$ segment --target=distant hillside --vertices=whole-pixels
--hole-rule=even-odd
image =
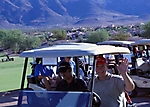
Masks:
[[[19,28],[27,26],[34,27],[50,27],[55,26],[53,27],[62,26],[93,26],[102,25],[115,24],[119,24],[136,23],[146,21],[146,22],[150,20],[150,10],[149,12],[150,5],[150,1],[148,0],[117,0],[0,0],[0,28],[10,28],[19,27]]]

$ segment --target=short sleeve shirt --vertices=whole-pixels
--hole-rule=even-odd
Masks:
[[[108,75],[105,80],[99,80],[97,77],[95,80],[94,87],[94,91],[100,96],[101,100],[101,107],[126,107],[126,102],[125,95],[124,90],[125,92],[125,87],[124,82],[122,77],[118,75],[108,74]]]
[[[45,76],[51,76],[52,78],[53,71],[49,66],[41,65],[43,64],[38,64],[35,66],[34,75],[35,76],[40,76],[38,75]]]

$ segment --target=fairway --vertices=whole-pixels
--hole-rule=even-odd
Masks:
[[[14,61],[4,62],[0,62],[0,92],[2,92],[12,90],[19,89],[21,85],[21,80],[23,68],[24,58],[14,57]],[[28,74],[32,71],[31,70],[30,65],[28,65],[27,75]],[[25,85],[26,87],[26,82]]]

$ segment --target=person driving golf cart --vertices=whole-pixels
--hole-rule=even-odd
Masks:
[[[72,72],[71,64],[67,62],[64,61],[60,63],[58,71],[63,78],[57,85],[56,87],[56,91],[87,91],[87,85],[85,81],[76,77]]]

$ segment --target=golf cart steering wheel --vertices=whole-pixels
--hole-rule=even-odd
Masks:
[[[101,103],[101,98],[98,96],[99,95],[94,92],[93,93],[93,96],[92,107],[100,107]]]

